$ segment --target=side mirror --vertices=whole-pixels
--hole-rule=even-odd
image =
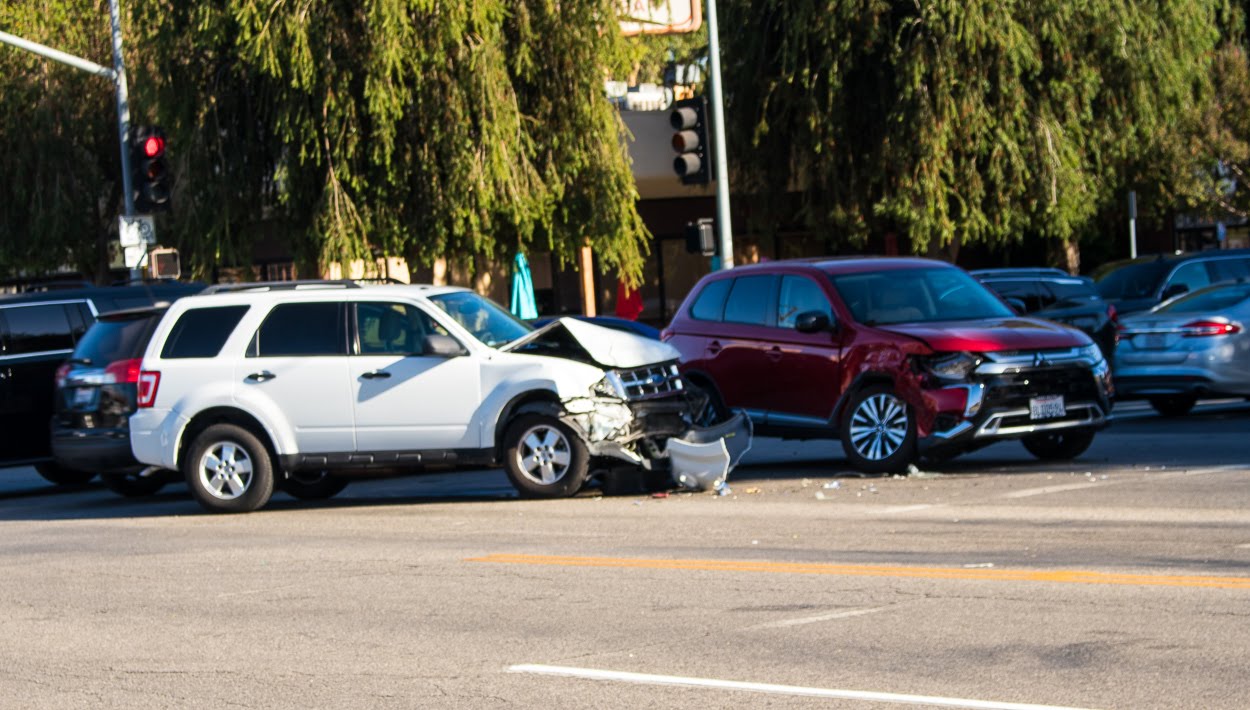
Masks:
[[[466,353],[465,349],[453,338],[445,335],[435,334],[426,335],[423,342],[424,355],[449,358],[465,355]]]
[[[1004,302],[1018,315],[1026,315],[1027,309],[1025,302],[1019,298],[1011,297],[1004,298]]]
[[[832,332],[833,328],[830,318],[827,314],[819,311],[807,311],[797,315],[795,321],[795,328],[798,332],[810,334],[825,331]]]
[[[1182,283],[1176,283],[1168,286],[1164,291],[1161,299],[1165,301],[1180,295],[1186,293],[1190,290],[1187,285]]]

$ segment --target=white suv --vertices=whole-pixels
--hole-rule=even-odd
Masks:
[[[587,481],[594,460],[623,460],[694,486],[722,480],[749,444],[749,426],[741,416],[717,417],[705,394],[685,386],[676,370],[677,352],[669,345],[572,319],[560,319],[536,331],[488,299],[462,288],[423,286],[362,286],[350,281],[218,286],[174,303],[157,327],[142,360],[137,411],[130,420],[131,449],[142,464],[181,470],[195,498],[210,511],[243,512],[263,507],[276,486],[300,498],[325,498],[340,492],[352,474],[408,471],[427,464],[503,465],[517,490],[528,497],[572,496]]]

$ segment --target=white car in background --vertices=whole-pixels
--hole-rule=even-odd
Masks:
[[[162,318],[142,359],[137,411],[130,420],[131,445],[137,460],[154,468],[181,470],[195,498],[210,511],[243,512],[263,507],[276,487],[301,498],[325,498],[340,492],[352,475],[407,472],[430,464],[503,465],[513,485],[525,497],[573,496],[609,460],[669,474],[678,483],[697,488],[719,484],[750,444],[749,424],[739,415],[707,425],[707,395],[686,386],[677,371],[678,353],[668,344],[566,318],[534,330],[488,299],[462,288],[425,286],[363,286],[350,282],[290,282],[209,287],[203,294],[178,300]]]

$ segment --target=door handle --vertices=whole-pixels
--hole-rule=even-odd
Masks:
[[[362,374],[361,377],[365,379],[383,379],[391,377],[391,373],[383,371],[370,371]]]
[[[777,361],[781,359],[783,355],[783,351],[777,346],[773,346],[773,347],[767,350],[765,354],[770,360]]]
[[[716,355],[722,350],[722,346],[719,342],[714,340],[707,347],[707,352],[711,355]]]
[[[246,376],[246,380],[257,382],[264,382],[264,381],[276,378],[276,375],[266,370],[256,373],[252,373]]]

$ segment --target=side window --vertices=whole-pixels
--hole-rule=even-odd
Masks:
[[[833,317],[832,308],[826,296],[817,283],[805,276],[782,276],[777,309],[777,327],[795,329],[795,320],[799,314],[815,311],[825,314],[832,323]]]
[[[8,340],[4,355],[16,355],[73,349],[74,343],[71,327],[64,304],[53,305],[17,306],[6,309],[5,316],[8,327]]]
[[[1250,260],[1237,258],[1224,258],[1211,261],[1215,274],[1215,281],[1230,281],[1242,278],[1250,278]]]
[[[775,288],[776,277],[768,275],[739,277],[735,279],[725,303],[723,322],[757,325],[769,325],[768,314]]]
[[[161,354],[161,359],[209,358],[217,356],[228,338],[250,307],[243,305],[222,307],[189,309],[183,312],[171,330],[164,344]]]
[[[733,281],[732,279],[721,279],[707,284],[699,294],[691,308],[691,315],[694,319],[709,321],[718,321],[722,320],[726,298]]]
[[[360,355],[407,355],[423,353],[425,336],[432,334],[449,335],[447,331],[422,310],[409,304],[399,303],[359,303],[355,305],[357,339]]]
[[[1017,299],[1024,303],[1025,312],[1030,313],[1035,312],[1044,308],[1042,291],[1037,283],[1025,281],[1002,281],[994,282],[985,282],[989,287],[1004,299]]]
[[[255,335],[249,356],[264,357],[346,355],[346,342],[344,304],[337,302],[316,302],[282,304],[277,306],[269,313]]]
[[[1191,292],[1203,287],[1210,285],[1211,281],[1206,261],[1193,261],[1179,267],[1168,282],[1165,289],[1170,289],[1179,284],[1186,286],[1188,291]]]

